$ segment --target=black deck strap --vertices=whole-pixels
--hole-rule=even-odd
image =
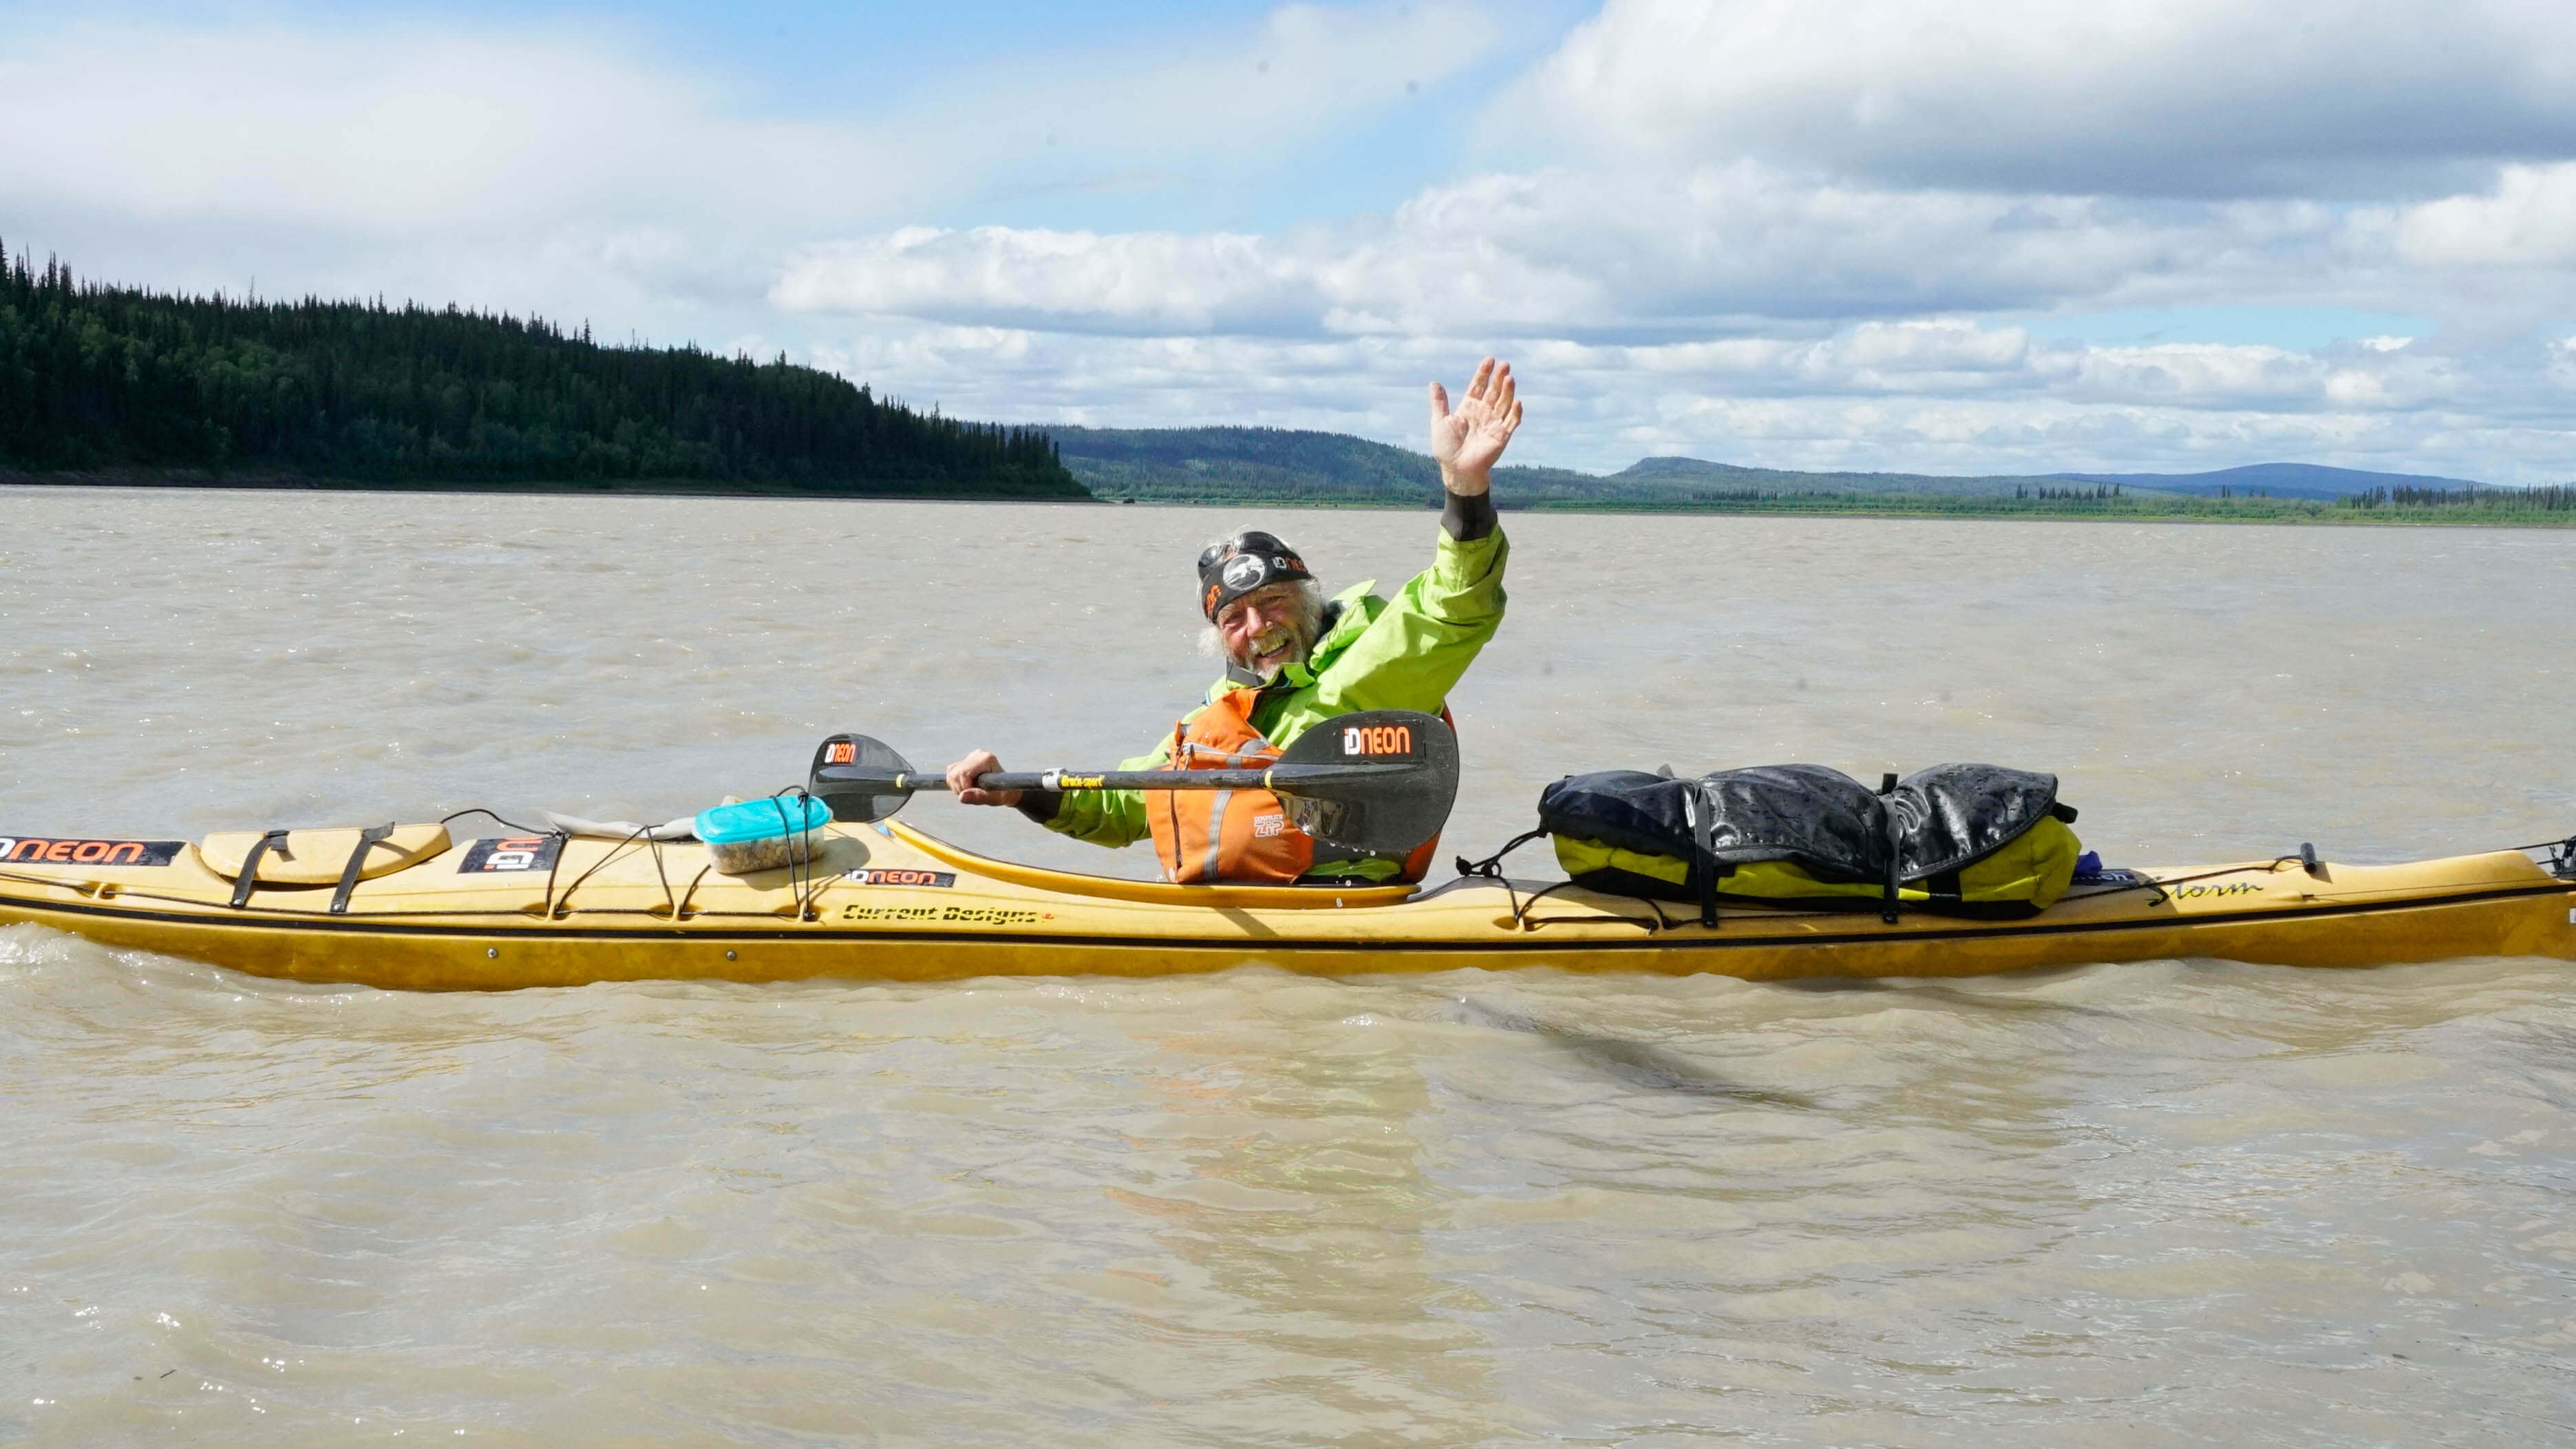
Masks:
[[[1528,913],[1541,899],[1559,890],[1573,887],[1573,881],[1558,882],[1541,888],[1525,899],[1518,897],[1517,891],[1508,880],[1502,880],[1513,899],[1513,917],[1519,929],[1525,933],[1536,929],[1547,922],[1531,918]]]
[[[820,919],[815,904],[827,882],[816,867],[819,848],[815,840],[816,828],[805,805],[809,795],[801,785],[792,785],[777,798],[785,798],[790,791],[798,807],[797,820],[789,849],[790,885],[796,899],[798,920],[808,922]]]
[[[808,901],[805,894],[805,876],[800,870],[799,847],[806,843],[797,833],[802,830],[803,810],[800,798],[796,821],[789,820],[785,794],[773,794],[769,798],[777,815],[785,846],[789,890],[794,899],[797,918],[801,921],[807,919]]]
[[[665,894],[665,902],[670,914],[670,919],[676,922],[679,917],[679,902],[672,890],[664,863],[660,840],[649,840],[658,880]]]
[[[329,907],[329,913],[335,915],[345,914],[355,886],[359,883],[366,857],[374,846],[386,840],[398,827],[390,822],[384,825],[363,830],[343,869]]]
[[[640,828],[622,839],[604,855],[585,870],[564,888],[559,899],[553,893],[554,872],[550,870],[546,919],[553,920],[571,913],[569,901],[578,888],[605,866],[620,858],[625,850],[639,842],[649,840],[649,828]],[[563,852],[558,849],[558,863]]]
[[[1699,906],[1699,925],[1714,930],[1717,926],[1717,880],[1721,875],[1732,874],[1732,866],[1722,866],[1716,857],[1713,833],[1716,816],[1714,811],[1705,813],[1701,810],[1702,786],[1695,784],[1680,795],[1682,811],[1691,846],[1684,884]],[[1661,909],[1656,907],[1657,920],[1663,919]]]
[[[516,835],[542,835],[551,833],[547,830],[523,826],[482,807],[471,807],[442,817],[438,823],[443,826],[452,824],[463,817],[479,814],[496,821]]]
[[[2312,843],[2302,841],[2298,857],[2308,875],[2321,879],[2326,878],[2325,871]]]
[[[562,836],[562,840],[549,861],[543,906],[544,918],[550,921],[556,919],[555,884],[563,857],[568,851],[572,835],[568,831],[556,833]]]
[[[1887,851],[1887,859],[1882,890],[1881,914],[1884,924],[1898,924],[1900,904],[1902,825],[1894,808],[1894,796],[1899,780],[1897,773],[1886,772],[1878,793],[1883,803]]]
[[[1517,848],[1548,833],[1544,826],[1516,836],[1492,854],[1480,861],[1471,862],[1464,855],[1455,857],[1454,864],[1459,875],[1466,878],[1483,877],[1501,879],[1500,862]]]
[[[1553,883],[1541,888],[1525,899],[1515,897],[1513,917],[1523,933],[1533,932],[1543,925],[1566,923],[1586,924],[1612,922],[1637,925],[1651,934],[1666,927],[1669,923],[1652,900],[1640,900],[1655,912],[1653,921],[1624,915],[1540,918],[1528,914],[1541,900],[1559,891],[1581,887],[1573,879]],[[1504,880],[1507,890],[1511,889],[1510,882]]]
[[[686,919],[696,891],[713,868],[711,863],[702,866],[681,895],[673,916],[674,921]]]
[[[247,852],[238,874],[230,904],[235,909],[245,908],[257,885],[257,874],[260,863],[272,848],[283,844],[289,832],[283,829],[267,831]]]

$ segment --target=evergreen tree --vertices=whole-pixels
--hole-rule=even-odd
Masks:
[[[539,319],[372,301],[287,303],[170,295],[81,283],[54,257],[39,272],[0,246],[0,466],[43,471],[121,468],[262,469],[359,482],[594,483],[671,480],[834,493],[1083,497],[1046,433],[923,414],[816,369],[682,348],[602,347]]]

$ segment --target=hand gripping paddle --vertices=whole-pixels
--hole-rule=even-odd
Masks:
[[[1458,759],[1454,733],[1438,717],[1413,711],[1380,710],[1349,713],[1322,722],[1298,737],[1275,762],[1264,768],[1093,772],[998,772],[981,775],[975,785],[985,790],[1269,790],[1281,799],[1292,823],[1324,845],[1360,855],[1401,857],[1435,837],[1445,823],[1457,793]],[[948,790],[940,774],[918,772],[889,746],[861,734],[832,735],[818,747],[807,792],[827,802],[836,821],[865,822],[892,816],[915,792]]]

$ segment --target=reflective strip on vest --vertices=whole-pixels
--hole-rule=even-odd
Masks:
[[[1262,790],[1145,791],[1147,819],[1165,875],[1177,883],[1249,882],[1284,883],[1296,881],[1313,863],[1314,840],[1288,823],[1285,807],[1271,792]],[[1170,755],[1175,769],[1258,769],[1276,761],[1281,752],[1251,726],[1249,715],[1258,691],[1229,691],[1175,729]],[[1279,828],[1272,834],[1256,834],[1263,822],[1274,819]]]
[[[1315,865],[1315,840],[1295,825],[1284,803],[1270,790],[1144,791],[1147,820],[1164,874],[1176,883],[1292,883]],[[1260,690],[1239,688],[1220,695],[1193,718],[1176,725],[1169,753],[1174,769],[1259,769],[1277,761],[1282,753],[1249,723]],[[1430,869],[1438,847],[1436,836],[1406,857],[1395,881],[1419,881]],[[1260,833],[1266,822],[1276,822],[1273,833]]]
[[[1202,878],[1208,880],[1224,879],[1222,852],[1223,825],[1234,791],[1227,790],[1214,792],[1207,832],[1208,844],[1201,871]]]

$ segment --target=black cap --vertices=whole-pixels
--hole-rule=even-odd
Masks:
[[[1221,543],[1211,545],[1200,555],[1198,566],[1203,612],[1211,622],[1233,600],[1275,581],[1312,579],[1300,556],[1286,544],[1267,532],[1255,530],[1240,533]]]

